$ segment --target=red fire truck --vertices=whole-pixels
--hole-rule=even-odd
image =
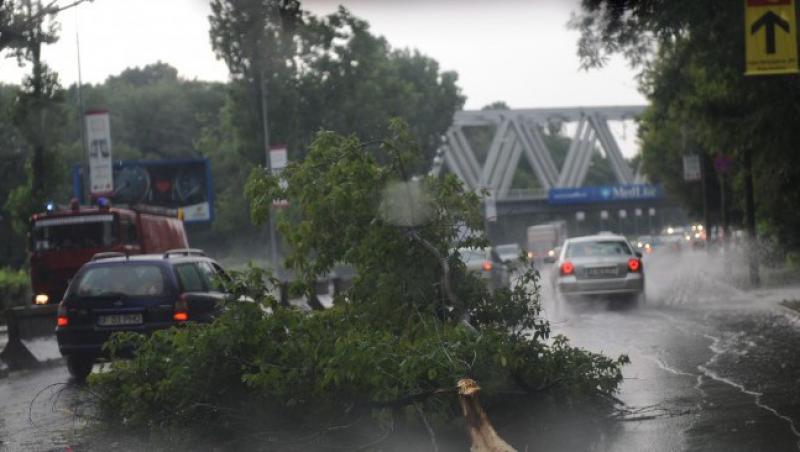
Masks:
[[[59,304],[70,280],[80,267],[99,252],[119,252],[131,254],[161,253],[171,249],[188,248],[187,236],[181,219],[167,211],[157,211],[145,208],[117,208],[102,200],[98,206],[82,207],[74,199],[67,208],[58,208],[49,204],[46,212],[33,215],[30,220],[30,268],[33,303],[38,305]]]

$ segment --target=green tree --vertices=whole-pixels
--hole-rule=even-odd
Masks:
[[[442,134],[449,125],[454,113],[464,103],[454,73],[440,71],[436,61],[417,52],[392,49],[385,39],[372,35],[367,24],[343,9],[322,19],[302,11],[298,2],[261,1],[239,2],[218,0],[212,3],[210,36],[216,55],[227,63],[233,79],[228,88],[226,105],[217,124],[209,127],[203,137],[204,153],[212,153],[239,182],[256,166],[264,163],[262,88],[267,94],[270,143],[287,144],[291,160],[301,160],[319,129],[355,134],[367,142],[382,135],[382,129],[391,116],[405,117],[426,155],[409,171],[423,172],[429,168]],[[214,227],[221,237],[236,237],[235,231],[248,230],[248,237],[257,232],[241,220],[247,216],[247,206],[241,195],[241,184],[224,184],[217,196],[220,201],[219,219]]]
[[[12,117],[12,109],[19,90],[16,86],[0,84],[0,236],[10,238],[15,236],[14,223],[16,210],[7,208],[5,204],[10,193],[19,186],[23,186],[27,181],[27,174],[20,168],[25,168],[28,155],[28,148],[24,138],[13,124]],[[16,267],[21,265],[24,261],[24,246],[19,246],[19,240],[5,240],[0,251],[0,267],[12,266]]]
[[[182,79],[175,68],[165,63],[158,62],[143,67],[128,68],[118,75],[111,76],[102,84],[84,86],[82,96],[88,109],[103,108],[110,112],[112,126],[111,130],[115,159],[172,159],[200,156],[196,144],[205,127],[218,124],[220,112],[225,102],[226,86],[221,83]],[[80,145],[80,127],[71,127],[64,140]],[[79,111],[75,103],[71,113],[70,123],[80,124]],[[77,85],[69,87],[68,95],[72,98],[77,98]]]
[[[732,155],[736,160],[732,189],[739,208],[744,210],[747,169],[752,166],[758,217],[764,220],[765,232],[772,232],[788,247],[796,248],[800,245],[796,231],[800,225],[800,214],[794,207],[800,199],[800,190],[795,182],[800,176],[800,157],[795,150],[800,131],[786,125],[798,115],[795,107],[800,99],[800,88],[794,76],[744,77],[743,5],[739,3],[677,1],[629,2],[610,0],[583,0],[583,13],[575,18],[573,25],[581,30],[579,53],[587,67],[602,65],[612,53],[622,53],[640,69],[640,84],[651,103],[642,121],[643,165],[651,180],[663,183],[674,193],[688,201],[690,191],[680,180],[681,154],[700,153],[708,164],[717,153]],[[715,184],[710,182],[712,208],[717,190]],[[715,179],[713,172],[708,172],[710,181]]]

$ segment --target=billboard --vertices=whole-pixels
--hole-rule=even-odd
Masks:
[[[88,156],[90,181],[89,186],[89,192],[93,195],[109,195],[113,190],[113,180],[109,113],[105,111],[92,111],[85,114],[86,129],[86,141]]]
[[[603,186],[572,188],[557,188],[548,190],[548,204],[578,204],[603,202],[632,201],[653,200],[662,198],[662,191],[661,187],[657,185],[637,184],[628,184],[630,185]]]
[[[198,223],[213,221],[213,186],[208,159],[181,159],[183,160],[118,161],[113,164],[114,190],[109,196],[112,203],[132,206],[143,205],[168,209],[183,209],[185,223]],[[73,192],[83,203],[82,194],[83,179],[80,166],[73,168]]]

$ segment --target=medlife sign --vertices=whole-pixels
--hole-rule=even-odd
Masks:
[[[88,154],[89,174],[89,193],[94,196],[109,195],[114,191],[112,166],[111,143],[109,113],[105,111],[92,111],[85,114],[86,131],[86,142]]]
[[[644,184],[630,184],[626,185],[567,188],[556,188],[548,190],[548,204],[580,204],[604,202],[619,201],[636,201],[660,199],[663,195],[660,186]]]

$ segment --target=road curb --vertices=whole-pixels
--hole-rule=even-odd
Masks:
[[[795,320],[800,321],[800,308],[796,308],[789,306],[785,303],[788,300],[784,300],[778,303],[779,309],[786,314],[792,316]]]

